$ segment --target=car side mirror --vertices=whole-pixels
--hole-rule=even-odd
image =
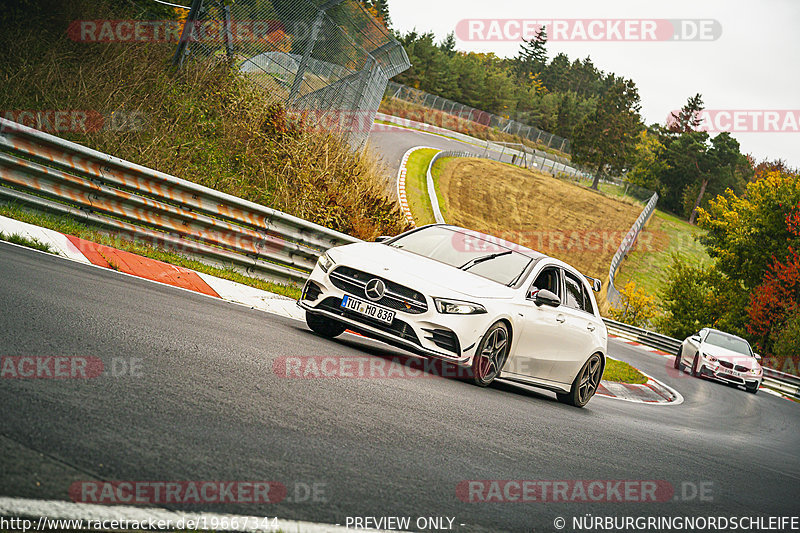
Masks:
[[[555,294],[545,289],[537,291],[533,296],[534,303],[538,306],[546,305],[552,307],[557,307],[561,305],[561,301],[559,297]]]
[[[380,236],[375,238],[374,242],[378,243],[386,241],[392,238],[393,237],[387,236]]]
[[[701,340],[700,336],[697,334],[693,335],[690,338],[691,341],[699,343]]]
[[[762,360],[762,356],[760,354],[754,353],[754,356],[756,360],[757,360],[760,364]]]

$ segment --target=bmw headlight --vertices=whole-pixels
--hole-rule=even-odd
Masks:
[[[753,368],[748,371],[750,374],[757,375],[761,374],[762,371],[760,367],[756,367],[758,368]]]
[[[474,303],[457,300],[437,298],[433,298],[437,309],[440,313],[447,314],[460,314],[464,315],[473,314],[481,314],[487,312],[484,306]]]
[[[328,273],[329,271],[335,263],[330,257],[327,252],[319,256],[318,263],[323,272]]]
[[[701,352],[701,357],[703,357],[712,362],[717,362],[717,358],[715,356],[708,354],[702,354]]]

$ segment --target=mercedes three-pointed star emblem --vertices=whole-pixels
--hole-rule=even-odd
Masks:
[[[381,280],[376,278],[372,278],[366,285],[365,290],[366,295],[369,299],[373,301],[377,301],[383,298],[385,291],[385,283]]]

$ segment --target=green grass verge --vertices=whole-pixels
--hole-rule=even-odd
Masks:
[[[44,243],[35,238],[31,238],[18,234],[7,235],[0,231],[0,240],[38,250],[56,255],[60,255],[57,251],[53,250],[48,243]]]
[[[448,205],[447,198],[443,195],[439,186],[439,179],[442,173],[448,164],[456,158],[450,157],[441,158],[432,166],[431,173],[433,178],[436,195],[442,216],[446,222],[448,219]]]
[[[214,267],[191,258],[144,243],[114,237],[99,229],[70,218],[27,210],[13,204],[1,204],[0,215],[63,233],[153,259],[247,285],[263,290],[293,298],[299,298],[302,289],[295,286],[279,284],[256,278],[246,276],[231,267],[227,268]],[[48,248],[48,244],[37,243]]]
[[[610,381],[635,384],[645,384],[649,379],[632,366],[624,362],[609,358],[607,358],[606,365],[602,379],[606,381]]]
[[[412,153],[407,162],[406,185],[406,193],[409,206],[417,226],[435,223],[435,219],[428,195],[426,178],[428,165],[435,154],[440,151],[436,149],[421,149]]]
[[[675,216],[657,210],[646,228],[645,239],[638,243],[638,249],[629,254],[622,264],[617,276],[615,285],[619,288],[632,281],[652,295],[658,295],[663,287],[666,268],[672,261],[671,255],[678,254],[684,262],[697,266],[711,264],[711,258],[697,238],[703,234],[702,230]]]

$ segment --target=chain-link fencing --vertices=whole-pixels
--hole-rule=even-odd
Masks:
[[[451,116],[463,121],[467,121],[496,130],[499,132],[517,136],[543,146],[549,147],[564,153],[570,153],[570,141],[565,138],[543,131],[535,127],[504,117],[484,111],[417,89],[393,82],[388,82],[385,97],[393,98],[434,111],[441,112],[444,116],[436,114],[425,116],[429,120],[447,121],[446,116]],[[433,124],[442,127],[448,127],[445,123]]]
[[[187,56],[227,58],[235,69],[260,86],[292,110],[305,112],[308,117],[329,129],[343,133],[354,148],[364,146],[389,78],[411,67],[407,54],[390,32],[355,0],[238,0],[234,2],[223,0],[193,0],[175,60],[179,66]]]

